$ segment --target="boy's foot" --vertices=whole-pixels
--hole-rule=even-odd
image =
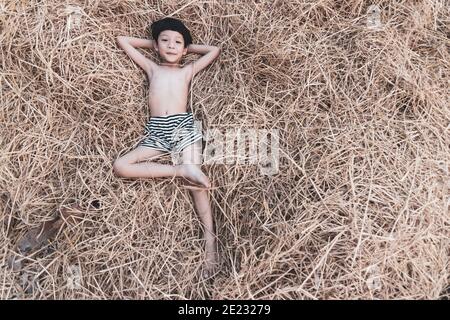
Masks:
[[[218,263],[217,252],[207,252],[206,257],[203,268],[202,276],[204,280],[212,278],[218,271]]]
[[[194,183],[191,187],[196,187],[210,188],[210,182],[208,178],[197,165],[189,164],[183,164],[178,166],[179,174],[179,175],[188,180]]]

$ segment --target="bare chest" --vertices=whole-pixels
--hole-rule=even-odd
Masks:
[[[150,92],[155,93],[159,92],[164,93],[180,93],[188,89],[188,81],[186,76],[184,72],[180,70],[158,70],[149,76],[149,86]]]

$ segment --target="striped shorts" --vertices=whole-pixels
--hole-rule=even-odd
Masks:
[[[201,139],[202,139],[202,133],[195,126],[192,112],[185,112],[171,115],[151,117],[145,126],[145,137],[139,142],[139,146],[143,146],[148,147],[162,151],[179,153],[188,146]]]

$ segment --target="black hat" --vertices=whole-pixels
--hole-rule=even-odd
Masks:
[[[173,18],[168,17],[160,20],[156,21],[151,24],[151,34],[154,40],[157,41],[159,35],[162,31],[166,30],[170,30],[179,32],[183,36],[184,42],[185,47],[192,43],[192,38],[190,32],[186,27],[180,20]]]

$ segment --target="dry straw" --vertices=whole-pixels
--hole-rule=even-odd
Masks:
[[[82,222],[64,229],[50,245],[24,257],[22,270],[1,267],[0,298],[163,299],[209,298],[274,299],[435,299],[448,296],[449,264],[448,172],[449,168],[449,10],[444,1],[333,1],[70,1],[1,1],[0,34],[1,51],[0,168],[1,259],[4,266],[24,232],[53,218],[60,208],[75,201],[85,206],[97,198],[102,207],[86,211]],[[176,181],[119,179],[112,174],[112,160],[136,146],[148,116],[148,84],[144,74],[117,45],[114,38],[120,35],[145,37],[147,24],[166,15],[181,18],[193,32],[194,42],[221,46],[221,57],[197,77],[193,87],[193,111],[205,128],[237,128],[278,129],[280,133],[280,163],[278,175],[262,176],[257,165],[208,165],[203,167],[213,184],[220,187],[210,192],[223,266],[214,281],[202,281],[198,276],[203,255],[201,229],[188,191],[180,188]],[[367,10],[372,5],[378,6],[381,25],[369,25]],[[146,51],[146,56],[156,59],[155,53]]]

